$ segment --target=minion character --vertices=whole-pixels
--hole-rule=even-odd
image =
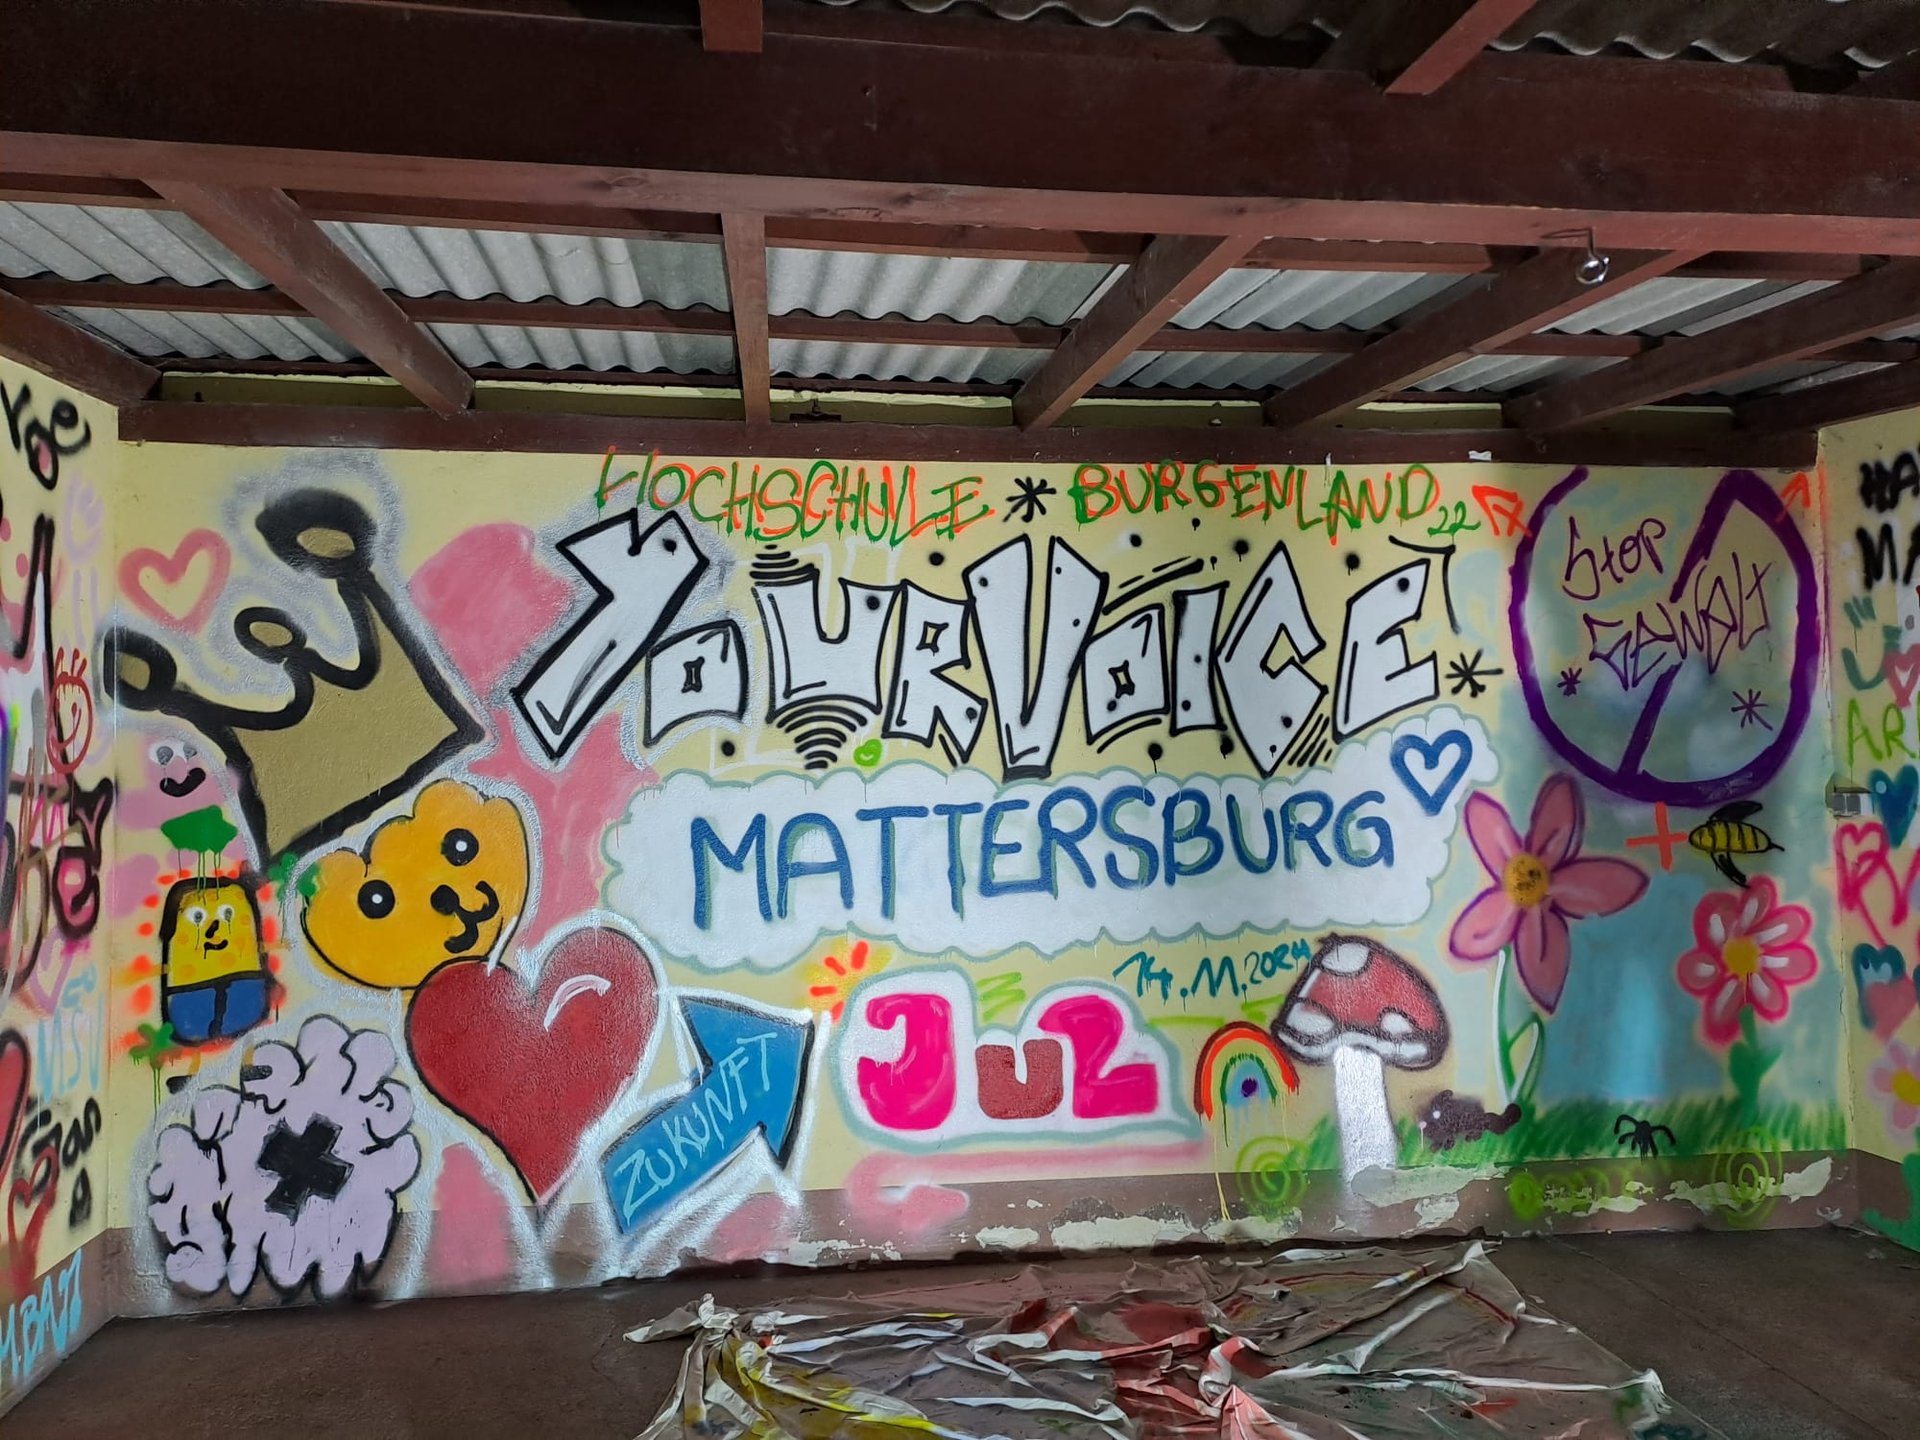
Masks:
[[[192,876],[172,884],[165,898],[160,933],[162,960],[161,1014],[180,1043],[191,1045],[238,1036],[267,1018],[270,1001],[270,978],[261,939],[258,905],[252,890],[236,879]]]

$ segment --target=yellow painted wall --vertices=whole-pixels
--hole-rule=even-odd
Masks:
[[[1823,785],[1832,765],[1821,679],[1819,486],[1807,476],[1500,467],[883,466],[673,457],[243,451],[127,446],[118,507],[121,861],[112,1064],[135,1307],[563,1283],[753,1256],[809,1262],[986,1247],[1054,1247],[1480,1223],[1518,1230],[1657,1207],[1663,1223],[1804,1220],[1832,1174],[1804,1157],[1845,1147],[1844,975],[1828,952]]]
[[[106,953],[111,927],[101,922],[112,863],[112,717],[97,669],[96,643],[114,603],[112,504],[119,455],[115,412],[30,371],[0,360],[0,600],[6,638],[0,652],[0,745],[8,777],[0,855],[0,1223],[0,1411],[107,1318],[106,1279],[102,1233],[124,1152],[116,1159],[106,1130],[115,1068],[107,1057],[111,972]]]
[[[1863,792],[1863,814],[1836,821],[1835,847],[1840,949],[1857,989],[1849,1031],[1858,1147],[1902,1163],[1918,1208],[1920,1198],[1920,1004],[1916,1000],[1916,916],[1913,909],[1913,872],[1920,841],[1912,832],[1920,774],[1920,735],[1913,724],[1913,692],[1920,664],[1920,474],[1920,411],[1909,411],[1832,429],[1823,438],[1822,463],[1830,482],[1832,501],[1830,578],[1834,656],[1834,733],[1838,779]],[[1905,1221],[1881,1225],[1910,1243],[1920,1240],[1920,1207]]]

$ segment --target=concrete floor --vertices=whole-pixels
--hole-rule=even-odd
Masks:
[[[629,1437],[653,1414],[675,1378],[681,1347],[625,1343],[623,1331],[708,1291],[729,1304],[754,1303],[819,1289],[878,1291],[956,1279],[955,1267],[913,1267],[849,1273],[770,1272],[749,1278],[703,1277],[551,1293],[110,1323],[0,1423],[6,1439],[244,1437]],[[1827,1440],[1831,1437],[1914,1437],[1920,1427],[1920,1256],[1866,1237],[1829,1230],[1750,1234],[1639,1234],[1504,1242],[1494,1258],[1523,1291],[1631,1363],[1657,1369],[1672,1396],[1736,1440]],[[1011,1272],[1019,1265],[968,1265],[968,1275]]]

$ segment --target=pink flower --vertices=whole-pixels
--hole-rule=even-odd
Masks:
[[[1890,1129],[1897,1134],[1920,1129],[1920,1047],[1909,1048],[1897,1042],[1889,1042],[1884,1057],[1870,1068],[1871,1087],[1882,1097]]]
[[[1750,1005],[1760,1017],[1776,1024],[1787,1016],[1789,1005],[1788,987],[1810,981],[1819,969],[1814,952],[1804,943],[1811,929],[1811,913],[1801,905],[1780,905],[1774,882],[1761,876],[1739,892],[1710,892],[1699,901],[1692,920],[1696,947],[1679,958],[1677,976],[1682,988],[1703,1000],[1703,1031],[1709,1043],[1727,1044],[1739,1035],[1741,1011]]]
[[[1647,877],[1637,867],[1618,859],[1578,856],[1584,828],[1583,805],[1575,782],[1565,775],[1552,777],[1538,791],[1525,841],[1519,837],[1505,808],[1483,792],[1472,794],[1465,806],[1465,827],[1478,857],[1495,884],[1478,895],[1457,918],[1449,942],[1454,955],[1467,960],[1489,959],[1511,944],[1520,978],[1541,1010],[1552,1014],[1564,990],[1572,952],[1568,920],[1615,913],[1637,899],[1647,887]]]

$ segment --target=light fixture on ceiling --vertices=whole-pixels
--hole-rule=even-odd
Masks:
[[[1552,232],[1542,237],[1547,240],[1584,240],[1586,254],[1576,269],[1576,279],[1583,285],[1591,286],[1599,284],[1607,278],[1610,270],[1610,257],[1597,251],[1592,228],[1577,228]]]

